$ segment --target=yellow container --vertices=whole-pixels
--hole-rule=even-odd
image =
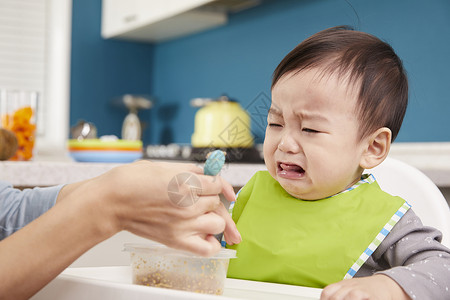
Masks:
[[[242,109],[239,103],[230,101],[211,101],[199,110],[195,117],[195,123],[194,132],[192,136],[191,141],[193,147],[210,147],[233,148],[249,148],[253,146],[253,138],[250,129],[250,118],[246,111]]]

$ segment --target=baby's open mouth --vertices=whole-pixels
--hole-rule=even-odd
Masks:
[[[277,174],[282,177],[292,179],[300,178],[304,175],[305,171],[301,166],[295,164],[289,163],[283,163],[279,162],[278,165]]]

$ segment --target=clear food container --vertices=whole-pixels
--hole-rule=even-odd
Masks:
[[[17,141],[17,150],[10,160],[21,161],[26,161],[31,160],[34,154],[34,148],[36,132],[36,120],[39,92],[8,90],[0,90],[0,115],[1,121],[0,126],[11,131],[15,134]]]
[[[229,258],[236,258],[236,251],[229,249],[223,249],[217,254],[211,257],[202,257],[187,252],[169,248],[161,244],[155,243],[147,244],[124,244],[124,251],[130,252],[132,273],[132,282],[135,284],[195,292],[200,293],[221,295],[223,292],[224,284],[227,273]]]

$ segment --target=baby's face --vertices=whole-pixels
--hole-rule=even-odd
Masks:
[[[269,112],[264,145],[264,154],[265,162],[269,172],[281,185],[288,193],[295,197],[306,200],[322,199],[340,192],[351,186],[359,180],[361,172],[360,161],[365,149],[365,140],[360,141],[358,134],[359,122],[355,111],[356,93],[342,80],[338,80],[336,76],[327,74],[321,77],[316,68],[296,73],[285,74],[277,83],[272,90],[272,104]]]

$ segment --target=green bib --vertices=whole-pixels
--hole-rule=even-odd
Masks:
[[[409,207],[402,198],[392,196],[382,191],[373,178],[350,190],[321,200],[301,200],[289,195],[267,171],[262,171],[255,174],[239,193],[232,215],[242,236],[242,243],[228,247],[237,250],[237,258],[230,261],[228,277],[241,279],[281,283],[321,288],[329,284],[352,276],[371,254]]]

